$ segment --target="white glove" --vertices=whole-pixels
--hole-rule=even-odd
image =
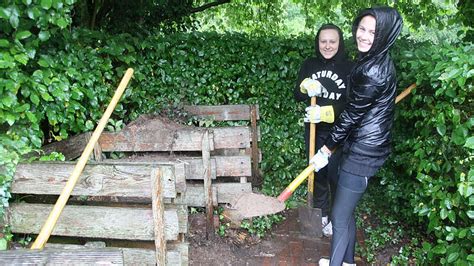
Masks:
[[[306,94],[310,97],[316,96],[320,96],[325,92],[327,92],[327,90],[323,87],[319,81],[308,78],[306,78],[301,82],[300,87],[301,92]]]
[[[328,164],[328,159],[329,161],[330,154],[322,150],[322,149],[323,148],[319,149],[317,153],[311,158],[310,163],[311,164],[313,165],[315,169],[314,171],[317,172]]]
[[[313,106],[310,106],[305,109],[306,113],[305,115],[304,122],[317,123],[324,122],[329,123],[333,123],[334,121],[334,110],[332,106],[330,105],[326,106],[322,106],[317,105]]]

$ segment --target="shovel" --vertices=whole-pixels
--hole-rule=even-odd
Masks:
[[[249,192],[239,194],[229,205],[224,207],[224,216],[234,223],[239,224],[243,219],[279,213],[285,209],[285,201],[290,198],[293,193],[310,174],[314,172],[314,166],[310,163],[285,189],[277,198]],[[397,103],[407,96],[416,86],[415,82],[396,97],[395,103]],[[319,219],[315,218],[317,221],[321,222],[321,215]],[[313,201],[308,201],[309,205]],[[308,191],[309,194],[313,195]],[[310,134],[311,136],[311,129]]]
[[[314,208],[314,180],[315,174],[312,170],[308,177],[307,188],[307,206],[302,206],[298,208],[298,212],[301,230],[310,236],[322,237],[322,210],[319,208]],[[309,160],[313,157],[315,153],[316,137],[316,123],[310,123],[309,153]],[[316,97],[312,96],[311,99],[311,106],[316,106]]]

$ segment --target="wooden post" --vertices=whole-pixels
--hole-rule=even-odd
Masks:
[[[93,153],[95,161],[99,162],[103,161],[102,158],[102,150],[99,142],[97,142],[94,146]]]
[[[159,168],[154,168],[151,173],[152,200],[152,204],[154,223],[154,233],[155,239],[156,257],[157,265],[164,266],[166,263],[166,243],[164,229],[164,213],[163,192],[163,188],[161,180],[161,174]]]
[[[202,140],[202,155],[203,165],[204,169],[203,170],[205,203],[206,209],[206,215],[207,219],[206,228],[206,235],[207,239],[214,239],[214,225],[213,212],[212,189],[212,177],[210,155],[210,143],[209,132],[210,131],[206,130],[203,135]]]
[[[258,165],[259,161],[258,138],[258,131],[257,124],[258,114],[258,110],[257,105],[250,105],[250,118],[251,122],[252,142],[251,144],[252,148],[252,180],[251,180],[253,185],[258,187],[262,185],[263,181],[262,181],[259,173],[259,169]]]

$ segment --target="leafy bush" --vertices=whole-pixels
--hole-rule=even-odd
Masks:
[[[0,194],[2,205],[0,209],[0,216],[3,216],[3,206],[8,206],[9,190],[9,185],[21,155],[28,153],[33,148],[39,148],[42,143],[42,133],[40,127],[45,115],[39,101],[52,102],[59,92],[67,87],[66,81],[55,78],[50,75],[35,71],[40,61],[39,52],[42,46],[62,30],[66,28],[70,22],[70,12],[74,0],[54,1],[50,0],[34,1],[7,0],[0,3],[0,90],[1,95],[0,104],[0,184],[2,188]],[[53,107],[57,109],[62,107],[58,104]]]
[[[474,64],[471,56],[474,51],[474,47],[471,43],[456,47],[446,45],[434,47],[428,44],[416,44],[416,48],[410,43],[401,41],[395,54],[402,84],[416,81],[418,85],[412,96],[401,103],[397,111],[394,132],[394,153],[380,175],[383,192],[393,212],[401,214],[406,222],[414,227],[421,223],[426,226],[426,233],[434,237],[435,241],[422,243],[421,250],[414,251],[420,261],[431,262],[439,262],[445,264],[474,262],[474,255],[472,255],[474,207],[473,127],[474,123],[473,110],[474,90],[473,86]]]

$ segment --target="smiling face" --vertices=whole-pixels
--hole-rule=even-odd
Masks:
[[[359,23],[356,34],[356,39],[357,47],[360,52],[368,52],[372,46],[374,39],[376,27],[376,19],[372,16],[369,15],[362,18]]]
[[[326,59],[330,59],[335,56],[338,50],[339,46],[339,35],[337,31],[333,29],[325,29],[320,32],[319,37],[319,50],[322,56]]]

